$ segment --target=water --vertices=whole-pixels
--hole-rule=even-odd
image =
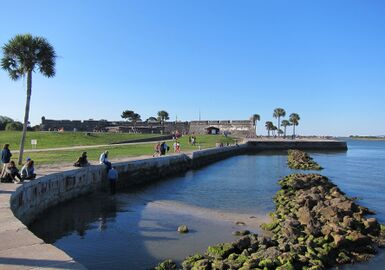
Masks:
[[[233,157],[196,171],[191,171],[182,176],[173,178],[133,190],[126,190],[113,197],[101,194],[78,199],[49,211],[29,228],[36,234],[47,242],[53,244],[90,269],[148,269],[167,257],[179,261],[191,254],[204,251],[208,246],[220,242],[233,240],[232,231],[246,228],[259,233],[259,223],[269,220],[266,214],[275,209],[271,198],[279,188],[277,180],[293,171],[286,167],[286,152],[265,152],[257,155]],[[321,173],[327,176],[350,196],[360,198],[360,204],[375,210],[379,221],[385,223],[385,141],[348,141],[349,152],[319,152],[309,153],[325,168]],[[351,270],[368,269],[383,269],[385,265],[385,255],[382,251],[371,263],[344,267]],[[187,224],[191,231],[184,235],[178,234],[175,229],[181,224]],[[245,227],[236,226],[236,221],[242,221],[246,223]]]

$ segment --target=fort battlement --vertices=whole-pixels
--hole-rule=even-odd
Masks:
[[[42,117],[41,130],[46,131],[64,130],[65,131],[79,131],[92,132],[96,131],[117,132],[132,132],[162,134],[171,134],[177,131],[183,134],[228,134],[236,136],[249,137],[253,137],[255,134],[255,128],[254,123],[250,120],[213,120],[182,122],[169,121],[167,122],[154,121],[144,122],[141,121],[136,123],[125,121],[89,120],[55,120]]]

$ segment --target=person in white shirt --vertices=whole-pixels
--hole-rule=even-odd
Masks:
[[[103,152],[100,156],[99,160],[100,164],[103,164],[107,166],[107,170],[110,170],[111,168],[111,163],[108,159],[108,152],[107,150]]]

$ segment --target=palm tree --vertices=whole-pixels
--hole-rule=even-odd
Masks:
[[[286,132],[287,126],[290,126],[290,122],[287,120],[282,120],[281,125],[282,126],[284,127],[284,138],[286,138]]]
[[[295,138],[295,125],[296,127],[299,123],[300,117],[297,113],[292,113],[291,115],[290,113],[289,120],[291,124],[292,126],[293,124],[293,138]]]
[[[255,125],[255,136],[257,133],[257,121],[260,121],[260,115],[258,114],[254,114],[252,117],[253,124]]]
[[[278,119],[278,124],[277,128],[280,129],[280,117],[284,117],[286,114],[285,110],[282,108],[277,108],[274,110],[273,117]]]
[[[274,124],[271,129],[273,132],[273,136],[277,135],[276,134],[275,132],[277,131],[277,128]]]
[[[265,124],[265,126],[268,132],[268,137],[270,137],[270,130],[272,130],[273,126],[274,126],[272,122],[271,121],[267,121]]]
[[[24,118],[23,128],[20,146],[20,150],[18,164],[21,165],[23,158],[24,147],[28,123],[29,117],[31,93],[32,91],[32,73],[37,69],[43,76],[50,77],[55,77],[55,64],[56,54],[52,45],[43,37],[34,37],[30,34],[24,34],[22,35],[17,35],[6,43],[2,48],[3,50],[3,57],[1,60],[1,68],[8,72],[11,79],[13,80],[17,80],[22,77],[27,77],[27,94]]]
[[[163,111],[159,111],[158,114],[158,120],[161,121],[162,125],[162,131],[164,134],[164,122],[165,120],[169,120],[169,115],[167,111],[161,110]]]

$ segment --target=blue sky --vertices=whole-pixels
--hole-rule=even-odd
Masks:
[[[47,38],[58,54],[55,77],[49,79],[34,73],[30,117],[32,124],[38,124],[42,116],[51,119],[101,119],[118,120],[122,111],[128,109],[136,111],[145,119],[161,110],[169,111],[172,119],[196,120],[200,109],[203,119],[246,119],[255,112],[261,115],[260,127],[272,119],[272,110],[277,107],[300,114],[299,134],[343,135],[358,134],[385,135],[385,119],[383,115],[385,102],[385,1],[332,0],[306,1],[226,1],[222,0],[166,1],[154,0],[120,1],[116,0],[106,1],[76,0],[56,1],[46,0],[22,1],[3,1],[0,22],[0,44],[4,44],[17,33],[29,33]],[[0,92],[1,96],[0,115],[6,115],[18,120],[23,120],[26,88],[26,81],[11,81],[6,72],[0,70]]]

